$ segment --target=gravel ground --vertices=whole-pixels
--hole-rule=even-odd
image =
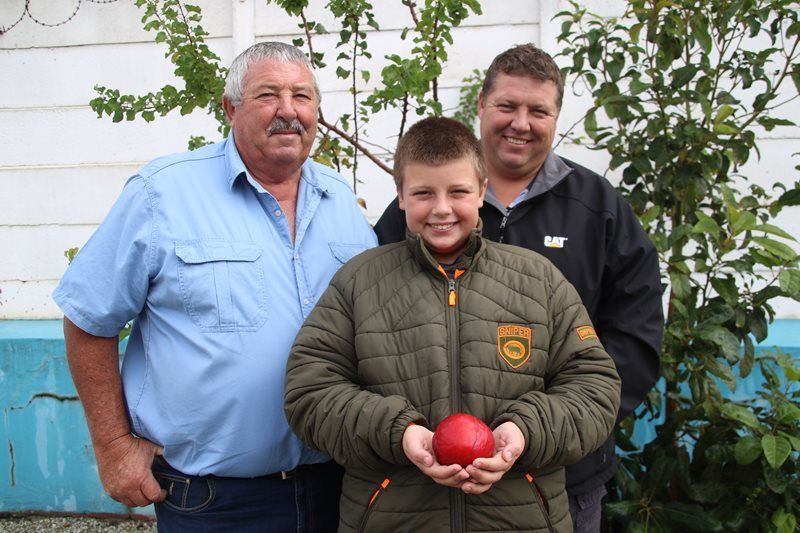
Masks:
[[[91,533],[156,533],[156,526],[154,521],[117,518],[96,518],[80,516],[47,516],[25,515],[8,515],[0,517],[0,533],[31,533],[50,532]]]

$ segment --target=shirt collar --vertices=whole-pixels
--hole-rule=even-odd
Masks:
[[[517,204],[544,193],[552,189],[560,183],[572,170],[564,161],[551,150],[548,154],[538,173],[527,185],[527,193],[524,198],[515,204]],[[489,185],[486,192],[485,201],[494,206],[504,214],[507,214],[508,209],[497,198]]]
[[[226,177],[229,187],[232,188],[237,178],[242,175],[248,175],[247,170],[235,145],[234,136],[232,129],[225,141],[225,146],[224,150],[227,172]]]
[[[242,175],[246,176],[247,180],[258,190],[264,190],[248,171],[240,156],[235,144],[233,131],[231,131],[225,141],[226,145],[224,150],[227,170],[226,178],[229,186],[232,188],[237,179]],[[318,172],[313,163],[310,159],[306,159],[301,169],[301,179],[324,195],[331,192],[327,184],[322,182],[318,176]]]

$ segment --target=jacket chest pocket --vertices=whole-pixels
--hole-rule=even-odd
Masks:
[[[175,252],[178,258],[178,279],[185,309],[192,320],[202,331],[213,332],[257,331],[267,319],[267,302],[266,285],[261,257],[263,249],[252,243],[223,240],[193,240],[175,242]]]

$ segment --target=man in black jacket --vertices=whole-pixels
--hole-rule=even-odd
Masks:
[[[521,246],[539,252],[555,264],[578,291],[607,352],[613,357],[622,381],[622,399],[618,421],[630,414],[642,402],[658,376],[663,320],[659,266],[656,250],[625,200],[603,177],[551,152],[564,91],[561,73],[551,57],[531,44],[509,49],[495,58],[487,72],[479,99],[481,143],[488,169],[489,186],[481,212],[484,236],[495,241]],[[601,448],[567,469],[567,488],[575,532],[599,532],[602,497],[606,494],[605,485],[617,471],[613,435]],[[396,199],[385,211],[375,227],[381,245],[405,238],[405,220]]]

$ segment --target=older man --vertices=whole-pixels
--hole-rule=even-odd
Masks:
[[[577,289],[607,352],[613,357],[622,381],[622,399],[619,420],[631,413],[642,401],[657,379],[663,323],[658,255],[627,203],[603,177],[551,152],[564,92],[562,75],[550,56],[532,45],[520,45],[497,55],[487,72],[479,99],[481,143],[487,165],[489,186],[480,213],[486,238],[531,249],[550,259]],[[567,487],[575,532],[599,532],[601,501],[605,493],[605,483],[613,477],[616,467],[613,436],[601,448],[567,470]],[[404,218],[396,201],[389,206],[375,227],[382,244],[403,239],[405,231]]]
[[[346,182],[337,173],[307,159],[315,137],[320,94],[306,56],[293,46],[273,42],[256,44],[236,58],[229,71],[223,102],[232,130],[227,140],[192,152],[155,159],[131,178],[107,217],[68,269],[53,297],[64,312],[68,360],[87,418],[101,479],[109,495],[128,506],[143,506],[155,501],[159,531],[335,531],[342,471],[326,456],[302,444],[291,432],[282,413],[285,364],[294,336],[340,264],[377,242]],[[120,377],[116,336],[129,320],[135,318]]]

